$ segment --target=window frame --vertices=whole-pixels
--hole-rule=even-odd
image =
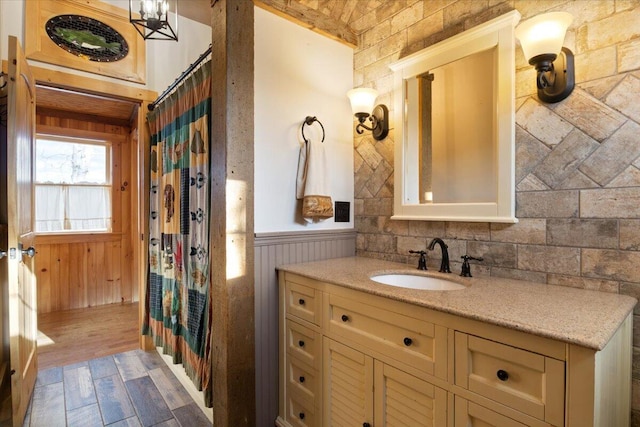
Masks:
[[[121,191],[117,191],[116,186],[120,179],[120,163],[123,147],[127,140],[125,135],[102,132],[39,125],[36,134],[36,140],[41,139],[56,140],[66,142],[76,142],[86,144],[106,145],[110,148],[107,152],[107,164],[106,171],[109,184],[103,186],[110,188],[111,204],[111,219],[110,228],[106,230],[69,230],[35,231],[35,198],[33,207],[34,211],[32,228],[37,236],[48,237],[57,241],[68,239],[74,240],[78,236],[100,236],[121,235]],[[36,173],[36,154],[34,146],[33,157],[33,192],[35,197],[35,190],[37,185],[61,185],[59,184],[37,184],[35,179]],[[102,184],[67,184],[71,186],[80,186],[85,185],[94,186]]]

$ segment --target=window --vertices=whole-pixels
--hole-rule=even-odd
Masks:
[[[108,141],[86,140],[82,139],[38,136],[36,141],[35,178],[35,231],[40,232],[90,231],[111,231],[112,208],[111,167],[111,145]]]

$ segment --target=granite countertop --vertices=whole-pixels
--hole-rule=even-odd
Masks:
[[[432,309],[586,347],[601,350],[637,303],[636,299],[628,296],[515,280],[490,277],[480,277],[464,278],[455,273],[446,274],[433,271],[421,272],[407,265],[362,257],[348,257],[312,262],[279,266],[279,270],[297,274],[325,282],[426,307]],[[422,274],[446,279],[466,285],[466,289],[451,291],[437,291],[408,289],[380,284],[369,279],[374,274],[399,273]]]

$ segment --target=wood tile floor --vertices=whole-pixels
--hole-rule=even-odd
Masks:
[[[106,426],[121,427],[147,426],[168,427],[195,427],[212,425],[157,353],[135,350],[60,367],[54,367],[39,372],[33,397],[23,427],[53,427],[57,426],[100,427]]]
[[[164,427],[204,427],[212,424],[176,378],[157,352],[146,352],[136,349],[138,344],[137,304],[114,305],[39,315],[39,328],[44,336],[39,338],[39,370],[35,388],[23,427],[58,426],[100,427],[104,426],[123,427],[151,426]],[[40,339],[52,341],[49,345],[40,345]]]

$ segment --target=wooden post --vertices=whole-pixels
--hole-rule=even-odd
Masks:
[[[254,103],[253,98],[254,76],[254,17],[253,1],[216,0],[212,8],[212,106],[211,129],[212,141],[211,160],[211,274],[213,303],[212,336],[214,423],[215,427],[254,427],[256,418],[255,400],[254,256],[254,216],[253,209]]]

